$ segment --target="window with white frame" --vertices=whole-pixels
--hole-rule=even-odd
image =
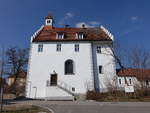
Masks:
[[[39,44],[38,47],[38,52],[43,52],[43,44]]]
[[[79,39],[83,39],[84,37],[83,33],[77,33],[77,38]]]
[[[61,50],[61,44],[57,44],[56,49],[56,51],[60,52]]]
[[[101,53],[101,46],[97,46],[97,53]]]
[[[57,33],[57,39],[63,39],[64,37],[64,33]]]
[[[79,52],[79,44],[75,44],[74,46],[75,52]]]
[[[100,74],[104,73],[101,71],[103,71],[102,67],[103,69],[102,65],[99,65],[98,69],[99,67],[99,74]]]

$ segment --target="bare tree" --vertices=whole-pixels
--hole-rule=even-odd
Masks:
[[[25,71],[26,71],[26,68],[28,60],[28,49],[17,48],[15,47],[10,47],[12,48],[8,48],[6,52],[7,61],[8,73],[12,75],[14,75],[14,83],[11,85],[10,90],[14,92],[11,92],[17,95],[17,90],[20,90],[18,89],[17,88],[17,79],[20,72]]]
[[[1,57],[1,61],[0,65],[1,63],[0,68],[1,68],[0,71],[0,80],[1,78],[0,85],[0,102],[1,104],[0,111],[4,110],[3,109],[3,90],[4,92],[3,88],[4,82],[3,76],[4,72],[4,48],[2,47]]]
[[[117,41],[112,44],[114,45],[110,45],[110,50],[112,51],[110,51],[105,48],[106,53],[103,54],[107,55],[111,55],[114,59],[114,62],[116,65],[117,66],[124,72],[125,67],[126,69],[125,63],[126,65],[127,54],[126,50],[123,48],[121,46],[119,42],[120,41]],[[114,82],[116,82],[115,85],[114,89],[115,87],[116,89],[117,83],[117,77],[115,77]],[[127,85],[129,85],[127,81],[127,79],[128,78],[124,77],[125,83]],[[112,86],[108,80],[108,84],[107,82],[108,86]]]
[[[150,51],[149,51],[145,49],[139,48],[135,48],[133,49],[132,49],[129,55],[129,59],[128,57],[129,61],[129,63],[131,67],[136,68],[144,68],[142,69],[149,68],[150,66]]]
[[[126,63],[126,58],[127,56],[126,55],[127,53],[125,49],[121,46],[119,41],[115,41],[113,44],[112,49],[111,47],[112,52],[112,56],[113,56],[117,65],[122,69],[126,67],[125,64],[126,64],[125,61]]]
[[[147,50],[143,48],[135,48],[133,49],[132,49],[130,53],[128,58],[130,66],[133,68],[137,68],[138,69],[136,73],[140,76],[140,79],[139,80],[142,88],[146,88],[146,84],[145,86],[146,80],[148,80],[148,78],[145,74],[144,76],[145,73],[144,70],[148,68],[150,68],[150,51]]]

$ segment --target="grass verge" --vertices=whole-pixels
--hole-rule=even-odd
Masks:
[[[30,107],[22,107],[18,109],[15,108],[17,107],[11,107],[11,108],[6,110],[4,109],[2,113],[41,113],[39,112],[44,113],[50,113],[48,110],[43,108],[31,105]]]

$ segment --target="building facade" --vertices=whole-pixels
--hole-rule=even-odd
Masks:
[[[124,69],[118,69],[116,70],[118,77],[118,88],[122,89],[123,91],[124,89],[124,88],[126,85],[131,86],[133,86],[136,91],[136,89],[145,88],[150,88],[150,69],[140,69],[130,68],[126,68]]]
[[[112,34],[106,29],[102,26],[98,28],[86,28],[83,24],[83,28],[73,28],[66,26],[63,28],[54,27],[53,22],[53,17],[49,14],[45,19],[45,23],[31,38],[30,56],[29,61],[27,80],[26,87],[26,97],[31,98],[45,98],[53,100],[62,99],[73,99],[75,95],[81,94],[85,94],[89,90],[95,90],[101,92],[107,91],[108,84],[113,84],[116,76],[116,72],[114,59],[112,50],[113,38]]]

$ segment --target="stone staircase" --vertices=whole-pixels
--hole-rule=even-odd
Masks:
[[[72,87],[64,82],[62,81],[58,81],[58,84],[54,86],[52,86],[50,85],[50,81],[47,81],[46,92],[46,98],[44,99],[49,100],[72,100],[73,101],[74,100],[74,96],[75,96],[72,90],[73,87]]]

